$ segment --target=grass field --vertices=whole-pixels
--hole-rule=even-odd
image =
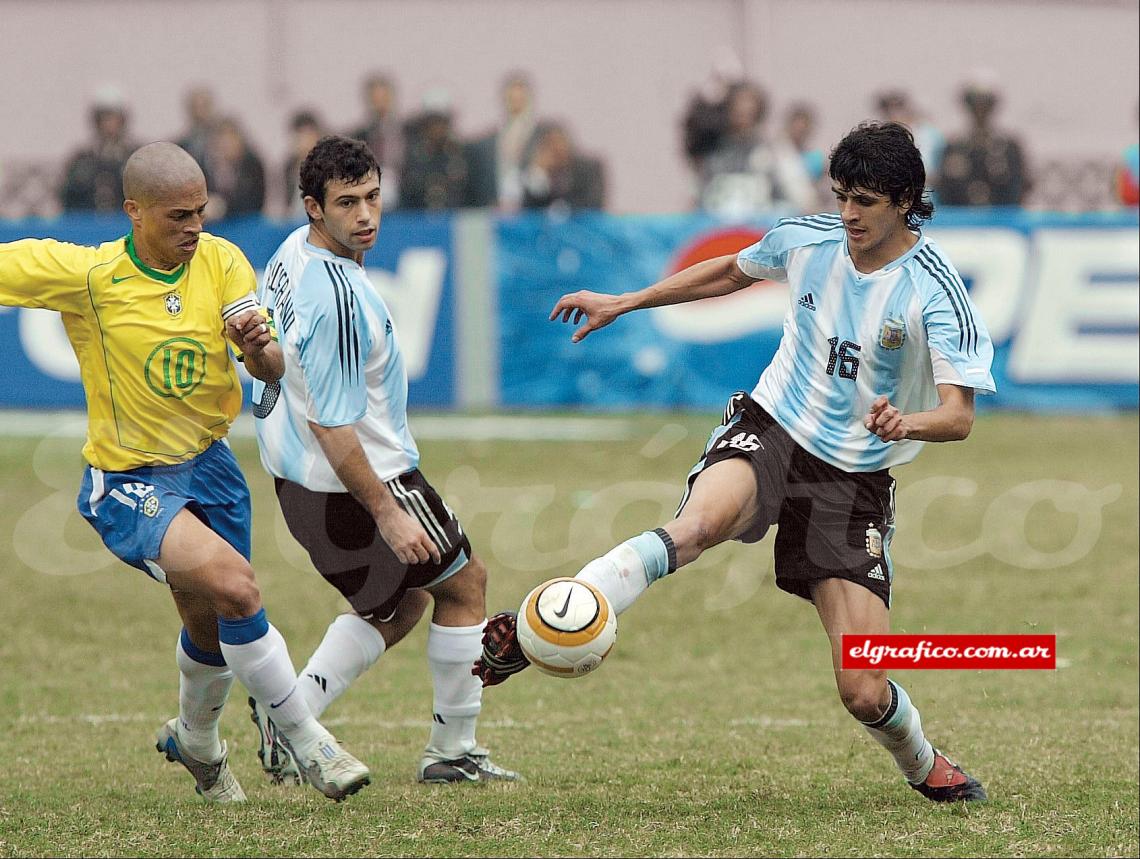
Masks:
[[[80,468],[78,440],[5,435],[0,414],[0,762],[0,856],[82,855],[308,856],[857,855],[1127,856],[1138,853],[1138,428],[1136,416],[1079,418],[983,415],[965,445],[930,445],[916,462],[900,471],[894,627],[897,632],[1045,632],[1058,636],[1058,671],[904,671],[896,674],[921,709],[928,735],[984,782],[993,801],[980,807],[934,807],[904,785],[889,759],[844,712],[834,691],[827,644],[811,606],[774,588],[770,537],[757,547],[723,546],[652,590],[620,621],[618,647],[597,675],[566,682],[528,671],[485,694],[479,739],[529,780],[522,785],[428,789],[413,782],[414,767],[427,734],[431,700],[423,624],[328,712],[328,725],[373,771],[373,785],[337,806],[308,789],[274,787],[262,781],[242,689],[236,686],[222,723],[234,769],[250,797],[245,807],[207,807],[194,795],[189,774],[154,753],[152,735],[178,704],[173,652],[178,623],[166,590],[111,559],[73,508]],[[448,497],[492,571],[489,608],[514,607],[532,584],[555,575],[572,575],[588,560],[668,515],[713,416],[607,417],[604,441],[479,440],[457,423],[437,422],[432,439],[421,439],[425,473]],[[285,535],[252,440],[234,441],[255,494],[255,564],[270,616],[287,637],[295,664],[303,664],[341,603]]]

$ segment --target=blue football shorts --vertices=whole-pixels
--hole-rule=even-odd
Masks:
[[[142,467],[122,472],[108,472],[89,466],[85,469],[77,501],[79,512],[98,533],[109,550],[120,559],[165,584],[166,575],[157,562],[167,529],[177,513],[185,507],[249,560],[251,552],[251,505],[248,487],[228,443],[220,439],[193,459],[175,465]]]

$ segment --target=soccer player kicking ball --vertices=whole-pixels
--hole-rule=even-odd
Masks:
[[[250,561],[250,493],[224,436],[241,406],[241,388],[227,343],[227,334],[253,376],[270,382],[282,374],[282,354],[256,304],[254,271],[237,246],[201,231],[208,193],[201,168],[188,153],[172,143],[158,142],[139,148],[125,164],[123,180],[130,234],[94,248],[32,238],[0,246],[0,303],[59,310],[80,366],[89,413],[84,458],[88,461],[78,499],[79,510],[117,557],[169,586],[183,623],[175,654],[180,673],[179,715],[158,729],[157,749],[192,772],[199,794],[213,802],[239,802],[246,797],[227,764],[226,745],[219,740],[218,721],[235,677],[271,711],[313,786],[338,801],[369,782],[368,768],[346,752],[311,715],[300,694],[284,638],[267,620]]]
[[[738,253],[696,264],[641,291],[615,296],[583,291],[561,297],[550,317],[581,324],[571,337],[575,343],[629,311],[730,294],[765,278],[789,281],[793,298],[777,353],[750,394],[733,394],[722,425],[713,430],[702,458],[691,471],[676,519],[627,541],[584,567],[577,576],[602,589],[618,613],[626,610],[649,585],[728,539],[756,542],[775,524],[776,585],[813,603],[831,640],[836,684],[844,706],[893,757],[908,783],[931,801],[985,800],[984,788],[925,739],[918,711],[903,688],[881,671],[841,670],[841,637],[845,634],[887,634],[893,570],[889,550],[894,528],[894,481],[888,469],[914,459],[924,443],[963,440],[972,428],[975,391],[994,393],[989,336],[952,264],[919,229],[934,213],[924,194],[925,170],[911,134],[902,124],[863,124],[844,137],[831,155],[830,172],[839,212],[781,220],[760,242]],[[526,666],[513,635],[514,617],[505,612],[488,622],[484,656],[473,669],[490,686]]]
[[[452,511],[418,470],[419,453],[407,425],[407,374],[390,315],[362,265],[365,252],[375,245],[381,217],[380,170],[369,148],[359,141],[332,135],[319,141],[300,166],[300,186],[309,223],[288,236],[267,265],[260,296],[279,328],[286,368],[282,380],[257,383],[254,390],[257,436],[264,466],[275,476],[276,492],[286,523],[321,575],[344,595],[354,611],[337,617],[299,677],[300,699],[317,716],[421,618],[430,594],[435,602],[426,648],[434,689],[434,709],[430,738],[416,771],[419,782],[515,781],[519,775],[496,765],[476,740],[476,721],[481,708],[482,686],[469,669],[480,652],[485,616],[486,567],[476,556]],[[292,764],[275,742],[277,715],[250,701],[261,736],[261,764],[275,781],[289,777]]]

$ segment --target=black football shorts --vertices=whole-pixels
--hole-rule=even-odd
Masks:
[[[366,619],[389,620],[408,589],[428,587],[442,581],[462,569],[471,559],[471,546],[456,517],[419,470],[412,470],[385,482],[393,495],[409,514],[419,522],[440,550],[441,562],[404,565],[383,539],[371,515],[350,493],[315,492],[288,480],[275,479],[275,489],[287,526],[294,537],[307,551],[317,571],[345,597],[356,612]]]
[[[892,571],[889,549],[895,526],[894,507],[895,482],[887,470],[862,473],[847,473],[804,450],[759,404],[741,391],[730,398],[723,423],[713,430],[703,455],[688,476],[686,490],[678,510],[680,515],[701,472],[715,463],[735,457],[748,458],[756,475],[759,502],[757,515],[738,539],[746,543],[759,542],[773,524],[777,526],[775,549],[776,584],[782,589],[810,600],[811,582],[827,578],[845,578],[868,588],[890,607]]]

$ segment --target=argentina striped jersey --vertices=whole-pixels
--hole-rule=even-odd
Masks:
[[[361,265],[308,243],[308,225],[291,232],[268,263],[259,288],[259,299],[274,317],[285,363],[285,373],[280,382],[268,385],[255,380],[253,396],[256,431],[263,466],[272,474],[319,492],[346,492],[308,425],[310,421],[325,427],[353,425],[370,464],[380,479],[387,480],[418,466],[419,454],[407,424],[407,375],[388,309]]]
[[[777,352],[751,394],[805,450],[847,472],[871,472],[911,461],[923,444],[912,439],[885,443],[862,424],[872,402],[882,394],[904,413],[930,410],[939,404],[936,385],[949,383],[992,394],[996,389],[990,370],[993,356],[989,335],[956,270],[933,242],[922,235],[908,252],[872,274],[857,272],[847,250],[845,230],[838,215],[826,214],[780,220],[758,243],[738,253],[737,264],[750,277],[787,280],[792,299]]]

